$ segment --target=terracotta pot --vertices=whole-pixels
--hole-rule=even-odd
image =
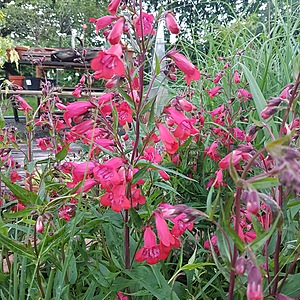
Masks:
[[[20,46],[16,46],[15,49],[17,52],[19,56],[20,60],[22,60],[22,52],[28,51],[29,48],[28,47]]]
[[[10,49],[6,49],[6,53],[8,58],[8,61],[10,61],[10,51],[13,49],[17,52],[20,60],[22,59],[22,53],[26,51],[28,51],[28,47],[21,46],[17,46],[14,48]]]
[[[21,87],[23,87],[24,78],[25,78],[24,76],[16,75],[15,76],[11,75],[10,77],[9,75],[9,81],[14,84],[19,85]]]

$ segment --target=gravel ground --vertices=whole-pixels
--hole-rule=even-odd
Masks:
[[[5,118],[5,125],[11,128],[15,128],[17,129],[19,133],[21,138],[23,139],[25,138],[26,128],[26,123],[24,118],[20,118],[19,121],[20,122],[17,122],[13,119],[9,118]],[[39,138],[48,136],[48,130],[44,130],[40,127],[39,126],[34,129],[34,138]]]

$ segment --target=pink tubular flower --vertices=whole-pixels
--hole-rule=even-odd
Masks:
[[[117,297],[113,300],[128,300],[128,297],[123,295],[123,293],[122,292],[118,292],[117,295]]]
[[[66,184],[71,188],[75,186],[81,181],[85,178],[86,178],[93,173],[93,169],[95,168],[95,164],[92,162],[85,162],[81,163],[71,163],[72,167],[72,182]]]
[[[221,71],[217,73],[213,81],[215,84],[218,84],[219,82],[222,78],[224,74],[224,71]]]
[[[95,123],[93,120],[86,120],[71,128],[71,132],[74,134],[82,134],[92,129]]]
[[[247,294],[247,300],[263,300],[262,280],[262,276],[260,271],[258,267],[254,265],[255,266],[252,266],[248,274]]]
[[[121,126],[123,126],[127,123],[131,123],[133,121],[132,116],[133,111],[132,110],[129,105],[126,101],[124,101],[118,106],[117,107],[118,117],[118,121]]]
[[[242,256],[240,257],[236,260],[235,269],[237,274],[242,275],[244,274],[245,269],[246,265],[246,261],[245,257]]]
[[[148,35],[146,34],[150,34],[154,35],[155,34],[155,30],[153,28],[154,17],[152,14],[148,14],[144,12],[142,12],[142,17],[138,16],[135,17],[133,21],[137,34],[140,37]]]
[[[163,170],[158,170],[159,175],[165,180],[166,180],[166,181],[170,179],[170,176]]]
[[[220,170],[219,170],[215,172],[216,176],[214,183],[214,187],[227,186],[227,184],[225,183],[223,183],[223,173],[221,168]]]
[[[184,219],[187,217],[185,213],[182,213],[180,214],[174,218],[171,219],[171,220],[174,224],[173,229],[172,227],[171,233],[173,236],[178,237],[182,235],[186,230],[186,229],[191,230],[193,229],[194,223],[195,222],[191,221],[188,222]]]
[[[119,18],[113,26],[112,29],[109,34],[107,38],[107,39],[111,45],[115,45],[119,43],[121,39],[121,36],[123,32],[124,24],[124,18],[122,17],[120,18]]]
[[[178,68],[186,75],[184,79],[185,79],[188,85],[190,84],[192,80],[199,80],[200,78],[200,73],[197,67],[192,64],[184,55],[178,53],[178,51],[174,50],[172,50],[167,53],[167,56],[173,60]]]
[[[98,166],[94,168],[93,173],[96,180],[100,183],[102,188],[109,188],[109,187],[117,185],[121,183],[121,179],[117,171],[118,168],[122,165],[123,161],[121,158],[116,157],[109,160],[103,164]]]
[[[262,110],[260,114],[263,119],[265,120],[272,116],[273,115],[278,111],[278,107],[276,106],[267,106],[266,108]]]
[[[114,16],[104,16],[98,19],[94,19],[92,18],[91,17],[90,22],[94,22],[96,25],[96,30],[97,32],[102,29],[109,25],[114,21],[116,17]]]
[[[169,154],[174,154],[177,150],[179,145],[178,144],[178,143],[168,129],[162,124],[158,124],[159,134],[160,132],[160,137],[165,146],[166,150]]]
[[[70,121],[71,118],[76,117],[77,117],[84,114],[90,109],[95,107],[91,102],[81,101],[77,101],[79,102],[74,102],[70,104],[65,107],[66,110],[64,114],[64,119],[66,123],[69,127],[72,127]]]
[[[68,205],[63,205],[63,206],[59,208],[58,213],[59,218],[63,219],[68,222],[72,219],[71,218],[75,216],[76,208],[77,201],[75,201],[71,200],[69,204],[68,202]]]
[[[177,110],[172,107],[169,108],[165,111],[168,112],[177,125],[178,125],[174,133],[174,137],[176,137],[182,140],[186,140],[189,136],[199,133],[199,130],[194,127],[193,125],[196,121],[196,119],[189,119],[181,112]]]
[[[18,173],[17,171],[13,170],[11,170],[10,173],[10,181],[14,183],[15,182],[22,179],[22,178]]]
[[[244,131],[238,128],[233,128],[233,136],[234,138],[242,141],[245,140],[245,135]]]
[[[214,141],[209,147],[205,148],[204,153],[204,158],[207,154],[212,160],[216,161],[219,161],[221,158],[220,154],[217,152],[218,144],[219,144],[218,141]]]
[[[25,115],[26,114],[30,111],[33,110],[31,106],[27,103],[25,99],[18,95],[14,95],[15,100],[16,98],[17,104],[18,109],[24,111]]]
[[[104,206],[109,206],[111,207],[113,211],[118,212],[122,211],[122,209],[126,210],[130,209],[131,205],[129,200],[126,196],[125,194],[126,186],[122,184],[118,184],[120,185],[113,186],[113,188],[106,191],[106,192],[100,199],[100,203]]]
[[[89,178],[85,180],[84,181],[83,185],[79,187],[79,189],[74,193],[78,194],[83,192],[87,192],[93,188],[91,187],[93,187],[99,183],[96,180]],[[68,186],[70,186],[73,184],[69,184],[67,183]]]
[[[197,110],[197,108],[191,103],[185,99],[183,98],[182,98],[178,100],[178,103],[181,109],[187,112],[189,112],[193,110]]]
[[[231,162],[234,166],[238,164],[243,158],[241,151],[237,150],[234,150],[226,156],[219,162],[219,167],[222,169],[228,169]]]
[[[193,124],[197,121],[194,119],[185,119],[179,124],[174,132],[174,137],[176,137],[180,139],[181,140],[185,140],[190,136],[196,135],[200,131],[194,127]]]
[[[251,191],[250,193],[246,192],[243,193],[244,197],[243,197],[245,202],[247,211],[255,215],[257,215],[260,209],[260,202],[258,194],[256,191]]]
[[[293,84],[288,84],[284,89],[279,96],[279,97],[283,99],[287,99],[291,96],[291,92],[294,86]]]
[[[238,84],[239,83],[241,82],[240,73],[239,75],[238,71],[235,71],[234,74],[234,83]]]
[[[115,15],[118,8],[120,4],[121,0],[111,0],[109,5],[108,6],[108,11],[113,15]]]
[[[214,97],[219,95],[220,93],[221,88],[222,90],[222,86],[217,86],[209,90],[206,90],[206,91],[208,94],[211,100],[213,97]]]
[[[160,154],[156,153],[155,148],[152,146],[148,146],[150,147],[145,148],[144,153],[144,155],[140,157],[142,158],[152,162],[157,163],[161,162],[162,158]]]
[[[135,260],[138,262],[141,262],[145,260],[149,264],[156,264],[161,259],[165,259],[165,256],[162,249],[161,245],[157,244],[156,240],[156,236],[152,229],[148,226],[147,226],[144,233],[144,247],[138,250],[135,256]]]
[[[36,139],[37,143],[37,147],[41,149],[42,151],[46,151],[48,148],[52,148],[53,146],[51,142],[50,138],[40,138]]]
[[[13,206],[12,206],[11,210],[15,212],[18,211],[25,209],[26,207],[23,203],[19,202],[18,203]]]
[[[122,52],[122,48],[120,44],[116,44],[118,45],[114,45],[109,49],[108,50],[99,52],[97,57],[94,58],[91,62],[91,68],[95,71],[94,77],[97,79],[102,79],[100,78],[109,79],[111,78],[116,74],[123,76],[125,72],[124,65],[121,59]]]
[[[238,98],[242,99],[245,103],[246,102],[252,99],[252,94],[248,91],[246,89],[238,88],[238,92],[237,94]]]
[[[217,244],[217,235],[216,237],[215,235],[211,237],[209,242],[209,240],[204,241],[204,248],[207,249],[211,249],[210,243],[211,241],[211,244],[215,253],[218,254],[219,254],[219,250]]]
[[[173,34],[178,34],[180,32],[180,28],[174,17],[173,13],[171,12],[167,12],[165,15],[165,17],[166,25],[169,31]]]
[[[165,220],[157,211],[154,212],[155,216],[155,220],[157,232],[160,240],[162,244],[168,247],[175,245],[176,245],[177,242],[175,238],[171,233]]]
[[[72,93],[72,95],[76,98],[80,98],[81,96],[81,92],[82,92],[80,87],[77,87]]]
[[[145,204],[146,200],[146,199],[141,193],[141,189],[136,187],[137,186],[132,186],[131,189],[132,203],[132,207],[136,207],[139,203],[140,205]]]

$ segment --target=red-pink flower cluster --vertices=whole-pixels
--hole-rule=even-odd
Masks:
[[[147,226],[144,232],[144,246],[138,250],[135,256],[135,260],[139,262],[145,261],[149,264],[156,264],[160,260],[165,260],[168,256],[172,248],[176,248],[180,247],[179,237],[187,230],[192,230],[194,225],[193,221],[197,216],[197,211],[184,205],[176,205],[174,206],[166,204],[160,204],[158,208],[154,211],[155,225],[157,233],[159,239],[159,243],[157,243],[157,236],[150,226]],[[171,230],[170,230],[166,220],[170,220],[174,224]]]

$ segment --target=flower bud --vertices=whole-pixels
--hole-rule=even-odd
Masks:
[[[267,106],[262,112],[261,110],[261,114],[260,114],[263,119],[267,119],[273,115],[278,111],[278,107],[274,106]]]
[[[180,32],[180,28],[175,19],[173,15],[173,13],[169,12],[167,12],[165,16],[166,25],[169,31],[173,34],[178,34]]]
[[[44,229],[43,218],[42,216],[39,216],[36,222],[36,231],[42,233]]]
[[[246,263],[246,259],[243,257],[239,257],[236,262],[235,267],[236,273],[240,275],[243,275],[245,270]]]
[[[173,73],[172,73],[168,75],[168,78],[172,81],[176,81],[177,79],[177,75]]]
[[[250,300],[263,300],[262,281],[262,276],[258,267],[256,266],[252,266],[248,274],[247,294],[247,299]]]
[[[253,214],[256,215],[258,214],[260,207],[260,203],[258,193],[255,191],[251,191],[248,196],[247,199],[246,205],[247,211],[248,211]]]
[[[133,177],[133,170],[130,168],[129,168],[126,174],[126,182],[131,182]]]
[[[239,75],[238,71],[235,71],[234,74],[234,83],[238,84],[239,83],[241,82],[240,73]]]

